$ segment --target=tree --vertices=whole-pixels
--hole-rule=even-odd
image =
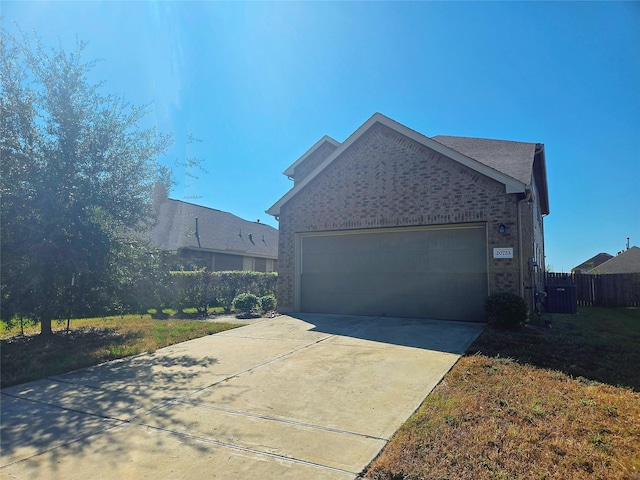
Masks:
[[[102,313],[123,308],[132,282],[139,276],[142,266],[150,267],[154,262],[154,252],[140,234],[153,225],[152,186],[162,173],[156,158],[170,145],[170,138],[140,124],[149,110],[145,107],[133,107],[116,96],[100,94],[101,84],[91,84],[87,77],[95,63],[82,60],[85,43],[79,42],[75,51],[68,53],[61,47],[46,52],[37,36],[32,39],[24,35],[19,39],[3,32],[0,47],[0,98],[1,294],[1,317],[7,321],[20,316],[41,321],[41,334],[51,333],[52,318],[66,318],[69,314]]]

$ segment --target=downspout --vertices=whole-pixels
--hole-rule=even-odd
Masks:
[[[524,276],[523,253],[523,241],[522,228],[521,205],[525,202],[531,201],[532,191],[530,186],[525,186],[525,197],[518,201],[517,205],[518,221],[518,231],[519,253],[519,260],[520,294],[521,297],[524,298]]]

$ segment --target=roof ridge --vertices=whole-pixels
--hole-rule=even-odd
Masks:
[[[478,137],[474,137],[455,135],[436,135],[429,138],[435,139],[439,137],[444,138],[454,138],[476,140],[480,140],[497,142],[508,143],[528,144],[533,145],[537,145],[542,142],[535,142],[515,140],[510,140],[494,138]]]

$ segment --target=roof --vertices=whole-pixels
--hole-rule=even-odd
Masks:
[[[610,259],[614,256],[607,253],[602,252],[592,257],[586,261],[577,266],[572,269],[572,271],[587,271],[592,269],[596,267]]]
[[[636,246],[633,246],[623,252],[601,264],[595,268],[587,272],[589,274],[610,274],[633,273],[640,273],[640,248]]]
[[[430,138],[456,151],[461,153],[526,184],[530,183],[536,147],[536,143],[529,143],[510,141],[438,135]]]
[[[549,213],[544,152],[544,146],[540,144],[459,137],[441,136],[430,138],[403,125],[379,113],[375,113],[331,154],[312,172],[297,184],[266,212],[277,217],[280,213],[280,208],[300,191],[370,129],[379,123],[431,149],[505,185],[506,193],[525,193],[531,186],[534,175],[540,194],[543,215]],[[323,138],[284,173],[292,172],[294,167],[302,161],[322,143]]]
[[[230,213],[178,200],[156,197],[154,203],[157,213],[157,223],[151,231],[151,241],[161,249],[168,251],[176,251],[183,248],[192,248],[226,253],[268,258],[277,258],[278,241],[278,230],[266,224],[244,220]],[[196,236],[196,217],[198,221],[199,240]]]

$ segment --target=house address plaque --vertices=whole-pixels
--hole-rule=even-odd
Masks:
[[[507,248],[493,248],[493,258],[496,258],[509,259],[513,258],[513,249],[514,248],[511,247]]]

